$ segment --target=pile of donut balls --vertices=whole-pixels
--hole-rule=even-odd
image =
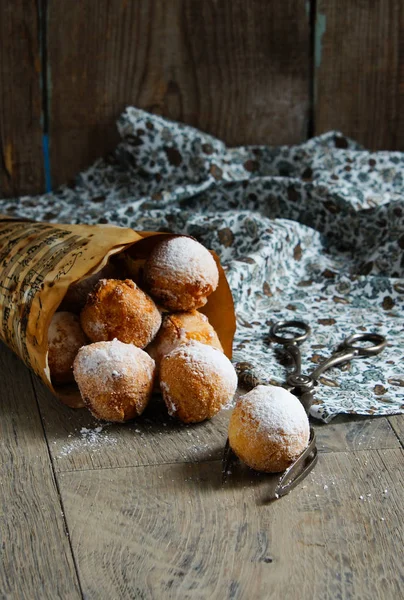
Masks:
[[[169,414],[185,423],[197,423],[211,418],[224,407],[231,405],[237,388],[237,375],[230,361],[225,355],[217,334],[205,315],[198,311],[218,286],[219,274],[215,260],[207,249],[192,238],[180,236],[164,239],[155,245],[145,262],[138,277],[122,279],[110,263],[95,275],[70,286],[60,310],[54,314],[48,332],[48,361],[52,382],[58,385],[76,382],[85,405],[96,418],[112,422],[126,422],[142,414],[154,392],[161,392]],[[308,420],[302,406],[292,394],[274,386],[259,386],[247,394],[239,398],[230,419],[229,440],[234,452],[249,466],[258,470],[274,472],[286,469],[308,444],[309,434]]]

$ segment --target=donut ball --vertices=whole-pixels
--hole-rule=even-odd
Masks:
[[[62,308],[70,311],[79,313],[86,303],[88,296],[100,279],[109,278],[113,277],[116,273],[114,266],[109,263],[98,272],[75,283],[70,285],[63,300]]]
[[[151,295],[157,299],[166,308],[172,311],[187,311],[201,307],[207,303],[207,297],[218,287],[219,275],[215,261],[209,251],[199,243],[192,239],[185,237],[177,237],[163,241],[153,249],[144,266],[144,281]]]
[[[237,387],[237,376],[229,359],[219,350],[200,342],[194,341],[187,344],[180,345],[162,359],[160,371],[160,384],[163,397],[170,415],[176,417],[185,423],[196,423],[212,418],[220,409],[231,402]]]
[[[86,337],[80,325],[79,318],[74,314],[69,312],[61,311],[54,314],[48,330],[48,363],[52,382],[59,384],[68,383],[74,381],[72,368],[73,362],[80,348],[87,343]]]
[[[84,402],[87,407],[96,418],[116,422],[124,422],[140,415],[146,407],[152,392],[155,367],[153,359],[145,352],[132,344],[126,344],[116,339],[112,341],[94,343],[81,348],[76,357],[73,368],[75,378]]]
[[[310,435],[308,418],[300,401],[292,394],[283,388],[269,385],[259,385],[245,395],[239,398],[230,418],[229,429],[229,444],[237,456],[250,467],[256,470],[273,473],[284,471],[303,451],[307,447]]]
[[[116,339],[143,348],[151,342],[160,328],[161,322],[161,315],[153,301],[131,280],[102,279],[97,285],[94,290],[89,296],[86,304],[80,315],[81,324],[84,331],[91,341],[109,341]]]
[[[162,325],[156,337],[146,350],[156,362],[156,370],[158,373],[162,358],[173,350],[179,345],[194,340],[214,347],[224,352],[216,332],[209,322],[207,317],[195,310],[189,312],[175,313],[166,315],[163,319]]]

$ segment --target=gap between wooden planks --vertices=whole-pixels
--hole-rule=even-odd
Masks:
[[[165,406],[161,399],[155,397],[142,417],[124,425],[116,424],[102,425],[85,409],[75,411],[61,404],[39,381],[35,380],[34,384],[56,472],[93,469],[112,468],[183,462],[200,462],[217,460],[221,458],[227,435],[228,422],[230,411],[222,411],[212,420],[201,424],[186,426],[168,417]],[[314,424],[317,435],[317,444],[320,452],[333,452],[375,449],[400,448],[400,441],[386,418],[366,418],[338,417],[330,425]]]
[[[386,419],[361,419],[317,427],[320,450],[324,451],[314,473],[292,495],[268,506],[262,504],[267,488],[266,479],[242,468],[226,489],[220,487],[220,457],[227,426],[226,413],[197,429],[201,441],[197,447],[193,428],[170,425],[161,406],[154,419],[116,427],[110,434],[117,440],[109,446],[103,438],[96,453],[82,443],[81,427],[92,430],[98,425],[86,411],[73,411],[61,405],[35,379],[35,388],[49,445],[49,455],[28,370],[8,349],[1,347],[2,397],[1,409],[2,477],[1,492],[3,545],[1,588],[12,598],[81,598],[80,585],[86,598],[244,598],[251,588],[251,598],[271,598],[288,589],[292,598],[302,584],[300,598],[350,596],[361,585],[376,590],[371,598],[396,598],[398,570],[395,564],[401,532],[400,501],[402,494],[399,465],[402,456],[398,440]],[[317,584],[310,577],[301,584],[297,579],[314,560]],[[369,564],[372,574],[365,577],[363,553],[372,553]],[[141,447],[145,466],[135,467]],[[68,441],[79,446],[74,451],[65,452]],[[391,417],[397,428],[401,417]],[[57,483],[52,474],[51,454]]]
[[[1,343],[0,353],[1,400],[0,405],[0,537],[0,599],[26,600],[64,598],[81,598],[80,587],[66,530],[61,503],[31,380],[30,372],[14,354]]]
[[[73,549],[78,563],[79,575],[86,598],[103,598],[248,599],[297,598],[305,600],[316,598],[367,598],[387,600],[400,597],[402,570],[401,553],[404,540],[402,525],[403,509],[400,501],[404,491],[399,462],[402,458],[402,449],[324,454],[315,472],[309,476],[299,490],[267,506],[265,479],[246,471],[233,478],[225,488],[221,487],[220,462],[194,463],[62,473],[59,477]]]

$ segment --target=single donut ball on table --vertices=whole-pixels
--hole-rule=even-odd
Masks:
[[[211,346],[195,341],[186,344],[180,345],[162,359],[160,370],[160,385],[163,397],[170,415],[178,418],[185,423],[196,423],[212,418],[216,413],[233,399],[237,386],[237,376],[229,359],[219,350]]]
[[[255,470],[274,473],[283,471],[288,468],[307,446],[309,441],[310,431],[308,418],[302,405],[296,397],[286,390],[280,387],[268,385],[259,385],[245,395],[239,398],[230,418],[228,435],[231,448],[242,461]]]
[[[146,350],[156,362],[156,372],[159,372],[160,364],[164,356],[168,354],[178,346],[193,340],[212,346],[224,352],[216,332],[209,322],[207,317],[195,310],[189,312],[175,313],[166,315],[163,319],[162,325],[156,337],[146,349]]]
[[[163,241],[154,248],[146,261],[144,268],[144,281],[151,295],[157,299],[166,308],[172,311],[187,311],[201,307],[206,304],[208,296],[217,288],[219,279],[218,269],[213,257],[205,247],[191,238],[183,237],[177,237]]]
[[[124,422],[140,415],[146,407],[152,393],[155,367],[153,359],[145,352],[132,344],[127,344],[116,340],[105,342],[98,342],[81,348],[76,357],[73,368],[74,376],[85,404],[95,417],[103,420],[117,422]]]
[[[48,364],[52,382],[58,384],[68,383],[74,381],[72,366],[77,353],[81,347],[87,343],[86,337],[80,325],[79,319],[75,314],[65,311],[61,311],[54,314],[48,330]]]
[[[86,304],[80,315],[81,324],[84,331],[91,341],[110,341],[116,338],[124,343],[131,343],[138,347],[143,348],[150,343],[157,333],[161,324],[161,315],[152,299],[143,292],[133,281],[128,279],[124,280],[103,279],[97,285],[94,290],[89,296]]]

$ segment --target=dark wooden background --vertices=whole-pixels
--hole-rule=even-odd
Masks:
[[[68,181],[81,169],[114,147],[117,141],[115,119],[128,103],[194,125],[223,139],[230,145],[249,144],[291,144],[331,129],[339,129],[372,149],[404,149],[404,111],[399,111],[404,99],[404,3],[400,0],[284,0],[278,2],[267,0],[50,0],[0,0],[0,197],[40,192]]]

